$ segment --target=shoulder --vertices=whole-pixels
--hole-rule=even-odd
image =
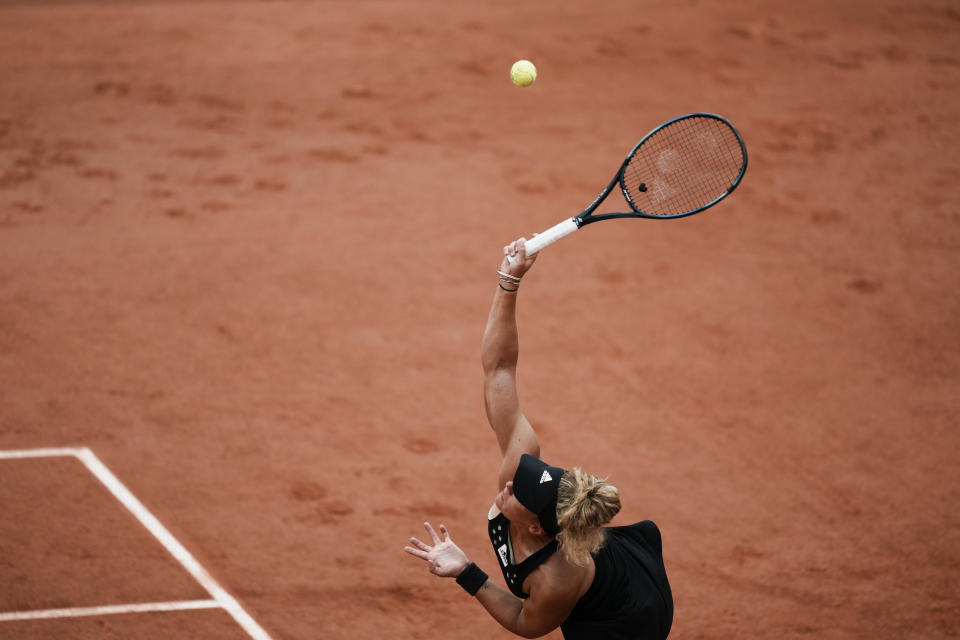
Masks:
[[[572,564],[561,553],[557,552],[530,574],[525,584],[527,592],[534,596],[537,592],[543,597],[568,606],[570,611],[591,585],[595,572],[595,566],[593,560],[583,567]]]
[[[608,533],[615,532],[635,539],[638,538],[649,547],[658,553],[662,553],[662,537],[659,527],[653,522],[649,520],[645,520],[631,525],[608,528]]]
[[[568,563],[558,554],[554,554],[531,573],[524,583],[526,592],[530,595],[524,602],[518,618],[518,625],[514,632],[525,637],[539,637],[557,628],[570,616],[583,592],[583,584],[592,567],[577,567]]]
[[[649,520],[646,520],[639,523],[640,531],[652,546],[660,552],[662,548],[662,537],[659,527],[653,522]]]

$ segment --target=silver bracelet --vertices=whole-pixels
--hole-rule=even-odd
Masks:
[[[519,283],[522,278],[511,274],[505,273],[499,270],[497,272],[501,279],[505,278],[515,282]]]

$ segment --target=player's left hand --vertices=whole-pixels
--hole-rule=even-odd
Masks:
[[[425,522],[424,527],[430,535],[434,544],[431,546],[413,537],[409,539],[411,546],[407,546],[403,549],[408,553],[424,560],[428,563],[431,573],[443,577],[458,577],[470,563],[468,557],[452,540],[449,533],[443,523],[439,527],[442,538],[438,535],[429,522]]]

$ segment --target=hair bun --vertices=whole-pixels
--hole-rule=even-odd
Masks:
[[[557,536],[561,549],[570,561],[581,566],[587,563],[591,554],[599,550],[603,543],[604,535],[603,526],[612,520],[621,508],[619,493],[616,487],[607,483],[606,480],[586,473],[576,467],[565,473],[561,479],[558,491],[557,520],[560,530]]]

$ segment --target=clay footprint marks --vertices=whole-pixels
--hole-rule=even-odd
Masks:
[[[23,134],[30,131],[29,124],[4,118],[0,123],[0,139],[3,148],[14,151],[6,166],[0,166],[0,191],[14,192],[56,171],[71,170],[75,176],[83,180],[111,183],[120,179],[121,175],[117,170],[102,166],[87,166],[89,161],[83,153],[101,150],[103,146],[91,140],[71,138],[62,138],[51,141],[38,138],[17,138],[16,134]],[[8,215],[4,217],[4,227],[16,226],[15,214],[35,215],[45,211],[45,207],[21,196],[11,201]],[[52,180],[62,180],[62,173],[53,175]],[[101,204],[107,204],[109,200],[101,199]]]
[[[93,93],[105,99],[128,99],[162,107],[197,112],[174,122],[178,128],[198,130],[215,136],[229,132],[242,123],[242,119],[250,115],[245,105],[232,99],[214,94],[186,94],[167,84],[154,83],[141,86],[115,79],[103,79],[93,85]],[[206,166],[222,162],[229,154],[225,147],[215,142],[208,142],[201,137],[195,144],[171,148],[167,153],[189,170],[194,165],[193,177],[185,180],[190,186],[220,190],[237,190],[246,187],[256,191],[277,193],[289,190],[289,184],[280,178],[267,175],[248,179],[234,173],[205,171]],[[309,162],[341,164],[354,164],[369,156],[382,156],[389,153],[389,145],[369,143],[350,148],[338,146],[316,146],[298,154],[278,151],[268,145],[262,145],[256,150],[262,153],[266,165],[275,166],[296,160],[297,155]],[[195,204],[182,204],[171,206],[179,194],[173,180],[165,174],[152,173],[145,176],[151,184],[144,192],[148,198],[165,204],[162,213],[171,219],[190,220],[195,212],[222,213],[235,207],[221,197],[215,196]],[[300,109],[297,105],[275,100],[265,106],[263,123],[270,129],[290,129],[296,126]],[[340,131],[381,140],[385,134],[383,128],[371,122],[355,118],[340,125]],[[344,100],[365,102],[381,100],[384,96],[363,85],[343,87],[339,93]],[[118,171],[97,167],[82,170],[81,178],[110,181],[121,179]],[[0,176],[0,184],[31,180],[34,176],[27,170]],[[317,120],[335,121],[341,113],[328,109],[316,115]],[[140,144],[157,143],[156,138],[129,138],[129,142]],[[79,166],[82,162],[64,155],[60,162]],[[410,137],[427,141],[427,134],[412,130]]]
[[[156,83],[140,86],[118,79],[103,79],[93,84],[93,94],[106,99],[130,99],[165,108],[178,107],[194,112],[173,124],[178,128],[191,129],[219,134],[232,130],[246,111],[242,103],[215,94],[185,94],[166,84]],[[148,186],[144,194],[151,200],[164,203],[161,213],[171,219],[183,220],[195,217],[188,206],[171,204],[176,200],[177,191],[166,173],[152,172],[145,176]],[[216,144],[198,144],[191,146],[177,147],[166,152],[171,156],[187,163],[208,163],[221,161],[228,152]],[[76,154],[76,150],[89,149],[89,144],[61,145],[52,161],[63,165],[81,167],[83,163]],[[211,177],[197,178],[192,183],[215,188],[236,187],[242,180],[233,174],[216,174]],[[121,177],[118,171],[103,167],[78,168],[78,175],[87,180],[117,181]],[[201,212],[220,213],[233,209],[232,205],[220,199],[209,199],[199,203],[197,207]],[[131,137],[126,141],[139,145],[150,145],[157,142],[157,138],[146,136]]]

